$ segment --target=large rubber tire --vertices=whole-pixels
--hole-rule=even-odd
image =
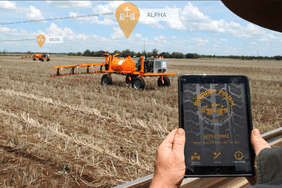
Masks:
[[[33,58],[34,61],[37,61],[35,60],[37,59]]]
[[[106,74],[102,76],[101,80],[101,84],[104,85],[111,85],[112,83],[112,79],[110,75],[108,74]]]
[[[50,59],[47,59],[47,61],[50,61]]]
[[[132,88],[139,89],[144,89],[145,87],[145,82],[143,78],[141,77],[137,77],[133,79],[132,84]]]
[[[161,81],[161,76],[158,80],[158,86],[160,87],[169,86],[170,84],[170,80],[167,76],[163,76],[163,80],[164,82]]]

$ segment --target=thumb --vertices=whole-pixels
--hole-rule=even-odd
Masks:
[[[180,129],[177,129],[174,139],[173,144],[173,152],[176,153],[184,153],[185,139],[185,131],[183,129],[179,128]]]
[[[254,129],[251,134],[251,142],[256,155],[257,157],[259,153],[259,152],[264,149],[267,148],[271,148],[271,147],[260,135],[260,131],[258,129]]]

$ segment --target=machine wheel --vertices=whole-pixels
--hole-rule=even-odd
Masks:
[[[112,83],[112,79],[110,75],[108,74],[106,74],[102,76],[101,80],[101,84],[104,85],[111,85]]]
[[[37,61],[35,60],[37,59],[33,58],[34,61]]]
[[[50,61],[50,59],[47,59],[47,61]]]
[[[132,87],[136,89],[144,89],[145,87],[145,82],[143,78],[141,77],[136,77],[132,82]]]
[[[160,87],[169,86],[170,85],[170,81],[168,77],[167,76],[163,76],[163,81],[162,83],[161,76],[158,80],[158,86]]]

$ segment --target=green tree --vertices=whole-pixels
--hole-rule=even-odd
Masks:
[[[152,55],[155,57],[158,56],[158,50],[157,49],[153,49],[152,51]]]
[[[170,58],[171,54],[168,52],[163,52],[159,54],[159,56],[163,56],[165,58]]]
[[[77,56],[81,56],[82,54],[83,53],[79,52],[78,51]]]
[[[90,56],[91,54],[90,50],[88,49],[84,51],[83,56]]]
[[[121,58],[122,57],[124,57],[131,56],[131,51],[128,49],[124,50],[120,53]]]
[[[100,51],[96,51],[95,54],[96,57],[103,57],[105,53],[105,51],[101,50]]]
[[[198,59],[200,56],[196,53],[187,53],[185,56],[185,58],[192,59]]]
[[[113,53],[114,55],[118,53],[120,54],[120,51],[119,50],[115,50]]]
[[[136,57],[140,57],[142,55],[141,52],[137,52],[136,55]]]

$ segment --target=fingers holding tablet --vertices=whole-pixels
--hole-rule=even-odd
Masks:
[[[256,155],[257,157],[259,153],[259,152],[264,149],[267,148],[271,148],[271,147],[260,135],[260,131],[258,129],[254,129],[251,134],[251,142]]]
[[[185,137],[185,133],[183,129],[176,129],[178,130],[173,130],[164,140],[159,147],[157,151],[156,162],[156,166],[153,181],[151,185],[151,188],[156,187],[176,187],[180,185],[184,177],[185,173],[184,153]]]

